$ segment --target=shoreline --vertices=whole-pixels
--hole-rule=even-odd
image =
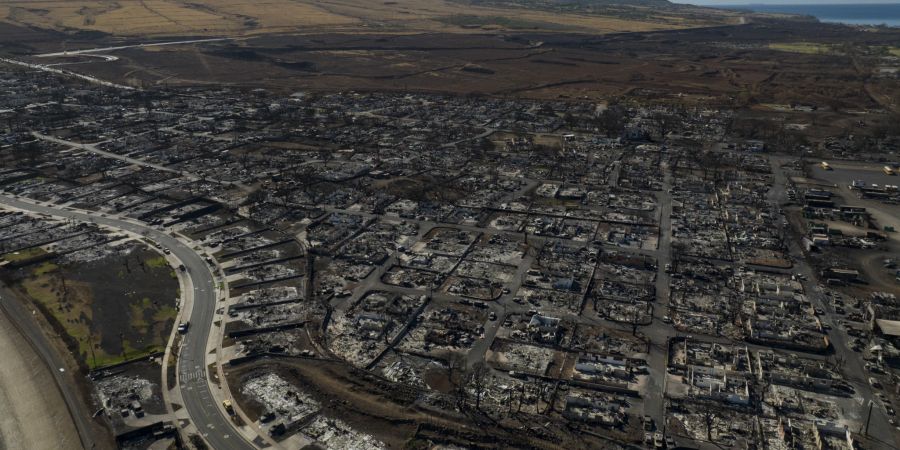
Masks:
[[[56,386],[51,370],[41,359],[33,348],[5,313],[0,313],[0,353],[6,356],[4,364],[0,365],[0,410],[5,411],[0,420],[0,448],[82,448],[81,441],[73,420],[62,396]],[[17,301],[14,299],[4,299],[1,301]]]
[[[790,4],[761,4],[750,2],[742,4],[704,5],[714,8],[760,14],[779,14],[803,16],[810,17],[824,24],[837,24],[850,26],[871,27],[886,26],[892,28],[900,28],[900,3],[853,3],[848,1],[847,3]],[[852,15],[852,11],[859,11],[860,8],[875,10],[855,17],[841,15],[846,11]],[[891,14],[883,14],[885,10]]]

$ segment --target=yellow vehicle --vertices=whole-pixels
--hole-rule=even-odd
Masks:
[[[234,415],[234,410],[233,405],[231,400],[227,399],[223,400],[222,404],[224,408],[229,415]]]
[[[822,161],[820,165],[823,170],[832,170],[832,169],[828,162]]]

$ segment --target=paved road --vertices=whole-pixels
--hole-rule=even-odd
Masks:
[[[43,134],[36,132],[31,132],[32,136],[38,139],[83,150],[102,156],[123,161],[131,164],[143,166],[166,172],[175,173],[185,176],[190,179],[198,179],[190,173],[178,171],[159,164],[152,163],[114,153],[103,150],[96,146],[103,142],[99,142],[92,144],[84,144],[66,140]]]
[[[657,275],[655,286],[657,298],[654,307],[655,315],[653,323],[650,327],[645,327],[643,331],[651,342],[647,359],[650,375],[647,389],[644,393],[644,413],[652,417],[659,428],[665,428],[665,394],[667,374],[666,368],[668,361],[668,339],[677,334],[671,325],[663,323],[660,316],[670,314],[668,310],[670,287],[670,276],[665,270],[666,265],[671,264],[671,253],[672,231],[671,227],[672,201],[670,190],[672,186],[672,174],[668,167],[663,167],[664,177],[661,191],[657,193],[657,201],[660,213],[659,224],[659,238],[657,254]]]
[[[40,54],[34,56],[40,58],[77,55],[84,54],[101,53],[125,49],[141,47],[149,47],[186,44],[214,42],[229,40],[232,38],[210,38],[206,39],[201,39],[174,41],[165,42],[149,43],[97,48],[77,50]]]
[[[147,167],[166,172],[177,174],[193,182],[205,179],[196,173],[184,170],[178,170],[162,165],[106,151],[99,148],[98,145],[109,141],[102,141],[89,144],[85,144],[66,140],[32,131],[32,136],[38,139],[53,143],[87,151],[107,158],[114,159],[140,166]],[[230,185],[235,186],[247,192],[252,190],[250,187],[240,183],[232,182],[224,182],[210,178],[208,181],[224,185]],[[306,163],[300,164],[300,166],[313,162],[311,161]]]
[[[520,306],[513,302],[514,299],[525,279],[527,271],[532,267],[537,252],[526,252],[518,266],[517,270],[508,283],[503,286],[510,290],[493,302],[488,302],[489,309],[497,315],[497,320],[488,320],[485,324],[484,336],[475,342],[467,355],[467,367],[474,367],[477,363],[484,362],[487,351],[491,348],[501,325],[510,313],[521,313],[526,309],[532,309],[531,305],[525,306]],[[542,242],[535,247],[540,249]],[[534,246],[536,240],[531,238]]]
[[[46,65],[35,64],[8,58],[0,58],[0,63],[12,64],[31,69],[52,73],[57,75],[73,77],[95,84],[118,89],[130,91],[134,91],[135,88],[128,86],[118,84],[75,72],[60,69]]]
[[[96,441],[90,422],[90,413],[82,402],[70,374],[57,370],[65,366],[56,350],[51,346],[36,324],[32,324],[31,310],[16,300],[13,293],[0,284],[0,308],[5,313],[0,315],[0,353],[4,358],[0,370],[0,449],[31,448],[92,448]],[[51,388],[58,385],[58,390]]]
[[[210,334],[216,307],[216,296],[213,276],[204,260],[193,250],[172,236],[145,225],[92,213],[77,212],[53,206],[39,205],[0,195],[0,203],[13,207],[51,215],[87,221],[143,235],[169,249],[185,266],[192,281],[194,303],[190,319],[191,327],[182,342],[177,369],[179,384],[185,407],[193,423],[214,450],[232,450],[255,449],[234,428],[230,420],[219,408],[212,396],[207,378],[205,358],[208,338]]]

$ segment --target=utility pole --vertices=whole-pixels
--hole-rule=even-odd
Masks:
[[[632,315],[632,336],[636,336],[636,332],[638,327],[638,321],[637,323],[638,317],[637,305],[638,304],[634,303],[632,305],[634,309],[633,308]]]
[[[869,437],[869,427],[873,409],[874,403],[872,400],[869,400],[869,407],[867,415],[866,423],[865,424],[865,435]]]
[[[92,338],[92,335],[89,331],[88,335],[89,347],[91,352],[93,367],[95,368],[97,367],[96,358],[94,350],[94,346]]]

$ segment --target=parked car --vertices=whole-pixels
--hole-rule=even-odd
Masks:
[[[870,377],[868,380],[870,384],[873,388],[880,389],[882,388],[882,386],[880,382],[875,378],[874,377]]]

